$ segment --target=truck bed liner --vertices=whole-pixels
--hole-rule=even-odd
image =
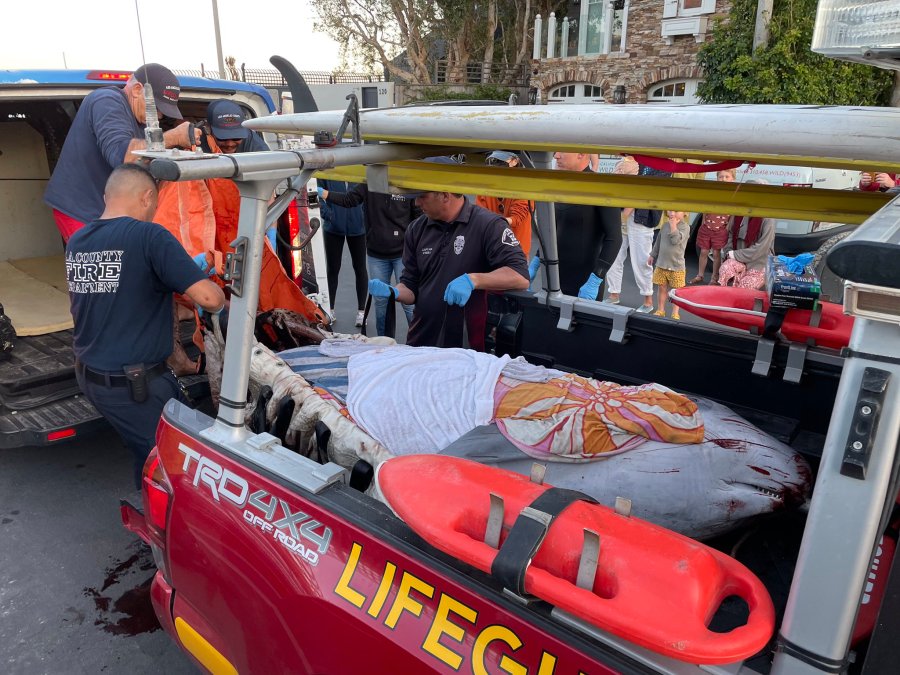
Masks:
[[[21,337],[17,338],[7,360],[0,362],[0,404],[12,410],[25,410],[75,395],[79,390],[75,379],[72,347],[73,331],[69,329],[45,335]]]

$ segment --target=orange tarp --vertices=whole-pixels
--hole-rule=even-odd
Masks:
[[[264,244],[259,295],[259,311],[266,311],[277,308],[285,309],[298,313],[313,322],[319,322],[322,318],[317,306],[304,295],[296,283],[287,276],[278,258],[266,240]],[[230,244],[237,236],[240,196],[237,188],[232,181],[225,179],[211,179],[206,182],[212,201],[212,207],[216,225],[215,232],[215,248],[224,255],[232,250]]]
[[[232,181],[224,179],[211,179],[206,181],[193,181],[166,183],[160,189],[158,206],[155,219],[178,239],[192,257],[203,252],[210,253],[220,274],[225,255],[232,250],[230,244],[237,237],[240,197],[238,190]],[[258,310],[263,312],[278,308],[293,311],[313,322],[319,322],[324,318],[316,305],[304,295],[298,286],[285,272],[276,254],[266,240],[263,253]]]
[[[215,245],[216,221],[213,212],[212,198],[204,181],[188,181],[186,182],[166,182],[160,186],[158,204],[155,221],[162,225],[177,238],[192,257],[202,252],[212,251]]]

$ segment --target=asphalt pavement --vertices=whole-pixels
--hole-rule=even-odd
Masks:
[[[158,625],[147,592],[155,569],[148,549],[122,527],[119,512],[119,497],[132,493],[131,457],[115,433],[108,430],[79,441],[48,447],[30,447],[0,451],[0,670],[7,675],[125,673],[165,673],[173,675],[199,672]]]

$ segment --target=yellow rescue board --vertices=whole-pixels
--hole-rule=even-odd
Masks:
[[[391,186],[418,191],[453,191],[457,193],[512,197],[535,200],[610,206],[681,210],[705,213],[719,213],[855,224],[861,223],[888,201],[890,196],[877,192],[862,192],[730,183],[719,183],[715,181],[527,169],[494,168],[481,165],[454,165],[404,161],[388,164],[388,179]],[[354,182],[366,182],[365,166],[348,166],[321,172],[316,176]]]

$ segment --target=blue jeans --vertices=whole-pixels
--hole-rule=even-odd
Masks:
[[[386,259],[376,258],[367,254],[369,279],[378,279],[390,285],[395,285],[399,283],[401,274],[403,270],[402,258]],[[375,297],[374,301],[376,313],[376,334],[382,337],[385,333],[385,319],[388,299]],[[412,322],[414,305],[404,305],[403,309],[406,314],[408,323]]]

